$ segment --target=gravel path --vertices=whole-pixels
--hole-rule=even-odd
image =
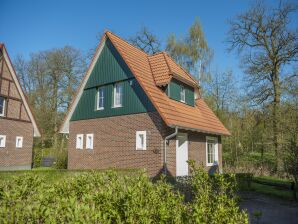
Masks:
[[[242,200],[240,204],[240,208],[248,211],[250,223],[271,224],[298,224],[298,202],[289,201],[281,199],[271,197],[253,192],[247,192],[241,194]],[[261,214],[258,221],[255,215],[257,214]]]

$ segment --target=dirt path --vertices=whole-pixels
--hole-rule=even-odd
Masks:
[[[241,194],[242,200],[240,204],[240,208],[248,210],[250,223],[275,224],[298,224],[298,203],[281,199],[271,197],[253,192],[246,192]],[[258,222],[254,214],[258,214],[257,213],[261,214]]]

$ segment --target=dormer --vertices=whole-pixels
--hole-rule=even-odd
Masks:
[[[165,90],[168,97],[172,99],[191,106],[195,106],[195,99],[199,98],[198,89],[198,84],[196,80],[192,77],[182,68],[170,57],[164,52],[159,53],[148,57],[148,58],[154,79],[156,85]]]

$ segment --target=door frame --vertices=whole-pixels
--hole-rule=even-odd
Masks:
[[[186,133],[178,133],[176,139],[176,147],[175,151],[176,165],[175,163],[176,167],[176,177],[177,175],[177,161],[178,163],[177,156],[177,150],[179,146],[179,137],[185,137],[186,139],[185,144],[186,142],[187,152],[187,161],[189,160],[189,149],[188,134]],[[187,176],[189,175],[189,167],[187,162]]]

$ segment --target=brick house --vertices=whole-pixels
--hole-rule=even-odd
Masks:
[[[221,135],[230,135],[229,132],[209,108],[200,96],[198,83],[169,56],[165,52],[149,55],[128,43],[111,32],[106,32],[103,36],[75,97],[60,129],[61,133],[69,134],[68,159],[68,169],[103,169],[112,167],[121,168],[145,168],[150,175],[154,176],[165,170],[173,176],[179,176],[188,175],[189,171],[187,160],[194,160],[208,169],[222,167],[222,161]]]
[[[33,137],[39,137],[40,133],[33,115],[20,84],[4,44],[0,44],[0,170],[8,170],[31,169],[32,161],[32,157]]]

